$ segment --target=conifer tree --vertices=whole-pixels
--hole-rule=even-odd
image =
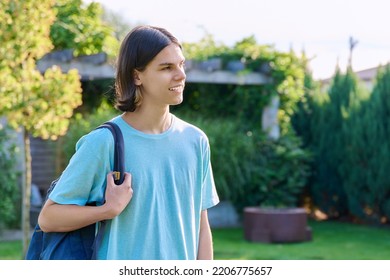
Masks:
[[[390,178],[388,175],[388,168],[390,165],[390,125],[389,121],[390,117],[390,66],[388,66],[382,71],[380,71],[376,79],[376,84],[369,99],[351,112],[350,116],[345,124],[345,133],[349,138],[349,144],[346,152],[345,163],[342,170],[345,175],[345,189],[347,193],[350,210],[356,216],[377,223],[390,220]]]
[[[304,81],[304,94],[300,101],[297,103],[297,107],[291,119],[293,129],[302,140],[303,147],[312,153],[312,159],[310,162],[310,175],[308,179],[307,185],[304,191],[304,196],[312,198],[312,189],[317,180],[316,175],[316,170],[318,165],[321,160],[318,156],[315,139],[317,139],[318,131],[318,126],[319,120],[322,114],[323,107],[326,102],[328,97],[325,93],[321,92],[320,83],[315,81],[310,71],[306,69]],[[311,198],[308,202],[311,208],[316,208]]]
[[[312,143],[312,136],[313,134],[311,130],[313,123],[315,123],[316,115],[319,109],[315,108],[320,101],[318,100],[321,98],[320,91],[320,84],[316,81],[314,79],[311,72],[306,68],[304,79],[304,93],[301,97],[297,104],[296,108],[293,115],[291,119],[291,123],[295,131],[302,139],[304,147],[309,147]]]
[[[366,95],[358,84],[358,80],[350,67],[348,67],[346,74],[342,74],[338,68],[337,70],[328,93],[329,98],[322,110],[321,115],[317,124],[318,128],[315,133],[315,138],[313,142],[315,146],[317,160],[315,184],[313,186],[313,199],[315,204],[331,218],[343,216],[348,214],[348,208],[346,192],[345,192],[343,179],[344,173],[340,173],[342,164],[345,158],[345,152],[349,139],[343,131],[345,128],[344,122],[348,117],[351,110],[359,104],[361,97]]]

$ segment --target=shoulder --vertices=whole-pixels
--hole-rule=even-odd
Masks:
[[[76,145],[76,149],[78,149],[81,147],[86,147],[95,149],[99,150],[103,149],[108,148],[112,145],[114,139],[112,134],[109,129],[105,128],[96,128],[91,131],[80,138]]]
[[[205,132],[200,128],[194,125],[175,116],[175,128],[179,131],[181,132],[190,134],[197,137],[205,140],[208,141],[208,138]]]
[[[175,126],[176,132],[180,134],[178,138],[181,143],[181,144],[186,143],[197,147],[201,150],[204,151],[208,151],[210,148],[209,140],[207,135],[206,134],[202,129],[195,125],[181,119],[177,117],[175,117]]]

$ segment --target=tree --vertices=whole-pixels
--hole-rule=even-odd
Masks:
[[[390,163],[390,145],[389,141],[390,129],[389,121],[390,113],[390,65],[385,68],[379,70],[376,79],[376,84],[369,99],[364,102],[351,113],[345,125],[345,133],[350,140],[347,147],[346,155],[342,172],[344,174],[345,188],[347,192],[350,211],[356,216],[362,219],[375,223],[388,222],[390,218],[390,179],[388,175],[388,167]]]
[[[347,132],[350,128],[345,126],[346,121],[350,116],[351,112],[357,109],[361,102],[367,95],[367,91],[359,86],[358,79],[349,66],[346,74],[342,74],[337,70],[328,93],[328,99],[323,103],[316,127],[313,131],[313,140],[312,148],[316,155],[317,159],[315,166],[315,177],[312,190],[314,204],[331,218],[337,218],[341,216],[345,216],[349,214],[346,190],[345,189],[345,172],[351,172],[345,169],[345,161],[347,150],[351,140]]]
[[[112,27],[111,27],[102,20],[103,10],[100,4],[93,2],[88,5],[83,4],[82,0],[55,0],[54,8],[57,13],[57,17],[50,29],[50,37],[54,45],[54,50],[74,49],[76,55],[89,55],[104,52],[111,56],[115,56],[119,48],[119,42]]]
[[[307,149],[312,152],[312,160],[310,161],[311,171],[302,199],[311,198],[311,189],[314,182],[315,184],[316,174],[313,170],[315,170],[321,161],[321,159],[316,151],[316,141],[312,140],[322,131],[317,130],[323,108],[323,104],[326,104],[327,98],[328,97],[325,93],[321,92],[320,83],[315,81],[309,68],[309,61],[303,53],[302,59],[305,66],[304,89],[304,94],[298,102],[291,119],[291,123],[294,130],[302,140],[303,148]],[[309,202],[311,208],[315,208],[311,199]]]
[[[0,54],[0,115],[4,115],[13,128],[22,128],[24,137],[26,170],[23,191],[22,227],[24,232],[23,241],[23,254],[25,254],[28,244],[30,227],[29,222],[29,216],[31,185],[31,161],[29,135],[46,139],[53,139],[65,133],[68,127],[69,119],[73,113],[73,109],[81,104],[81,86],[78,73],[75,69],[64,75],[58,67],[54,67],[41,74],[36,68],[36,61],[53,48],[49,35],[51,26],[55,19],[54,0],[26,0],[22,1],[10,0],[2,0],[0,4],[0,39],[1,43]]]
[[[319,82],[314,80],[311,70],[309,68],[309,60],[303,52],[302,57],[302,62],[305,69],[303,85],[304,83],[304,94],[300,98],[296,105],[294,112],[291,118],[291,123],[295,131],[302,139],[304,147],[309,147],[313,142],[312,138],[313,136],[313,129],[317,125],[318,114],[320,110],[322,93]]]

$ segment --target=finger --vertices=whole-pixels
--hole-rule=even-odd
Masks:
[[[107,175],[107,184],[113,184],[114,182],[113,172],[109,172]]]
[[[128,183],[126,184],[131,184],[132,175],[130,173],[126,172],[124,174],[124,182]]]

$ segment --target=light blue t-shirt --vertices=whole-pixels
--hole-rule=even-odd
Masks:
[[[215,187],[210,160],[210,150],[207,136],[199,129],[174,116],[171,126],[168,130],[160,134],[146,134],[134,129],[119,116],[111,120],[121,127],[124,138],[126,171],[132,174],[133,196],[129,204],[120,215],[109,221],[107,227],[101,247],[98,253],[98,259],[186,259],[197,259],[201,211],[209,208],[217,204],[219,200]],[[113,168],[114,141],[110,131],[106,129],[95,130],[81,138],[77,144],[75,153],[49,198],[59,204],[73,204],[84,205],[89,202],[102,201],[106,183],[106,176]]]

